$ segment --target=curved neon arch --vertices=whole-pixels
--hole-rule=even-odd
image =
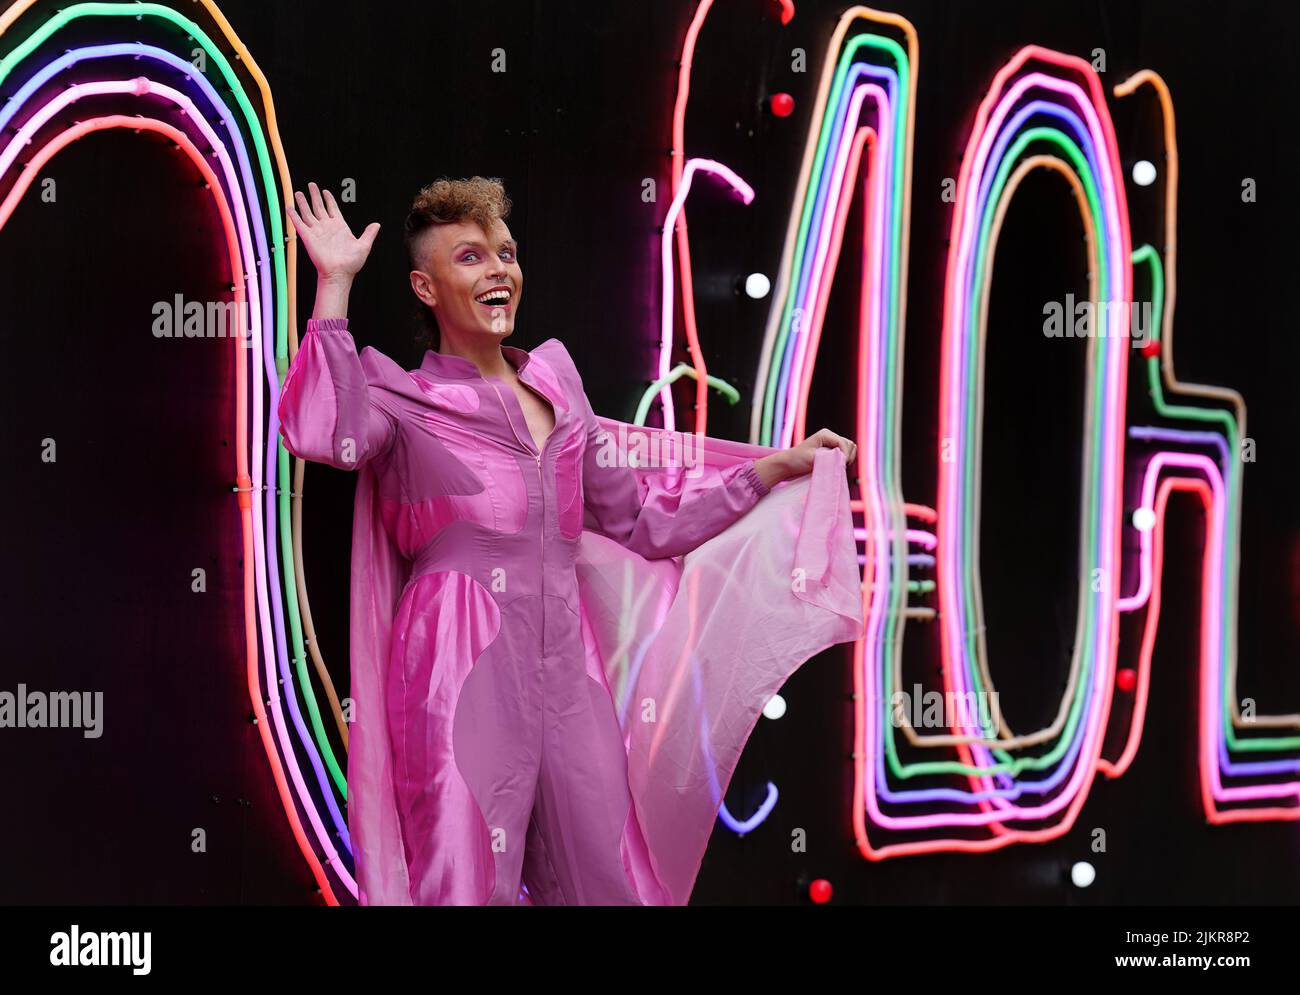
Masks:
[[[255,429],[250,439],[246,423],[247,369],[237,363],[237,435],[239,442],[235,491],[244,528],[250,701],[293,834],[327,903],[336,903],[329,875],[355,894],[350,872],[331,842],[332,831],[348,846],[345,821],[331,793],[331,785],[343,795],[347,786],[326,737],[306,670],[302,610],[306,609],[306,592],[301,573],[301,556],[288,529],[277,529],[277,522],[290,519],[289,463],[274,424],[275,400],[296,334],[292,288],[296,275],[296,240],[286,237],[280,191],[290,186],[267,83],[256,63],[211,0],[199,1],[255,80],[261,93],[263,117],[255,111],[226,55],[196,23],[162,4],[77,4],[41,21],[0,62],[0,81],[25,64],[36,64],[38,69],[4,110],[6,122],[16,120],[40,85],[72,65],[127,55],[165,65],[197,87],[204,109],[178,91],[145,79],[84,83],[36,109],[5,149],[5,163],[10,166],[30,138],[79,98],[130,99],[149,93],[171,99],[197,127],[220,163],[220,174],[211,171],[186,133],[140,116],[107,115],[65,130],[37,153],[6,198],[2,218],[7,219],[41,164],[71,140],[111,126],[165,134],[197,162],[232,228],[236,298],[241,312],[251,304],[250,360],[255,373],[260,363],[271,401],[269,420],[261,387],[251,395]],[[228,86],[253,142],[256,171],[233,116],[209,83],[182,58],[155,47],[111,38],[112,27],[146,15],[175,25],[202,46]],[[83,17],[103,20],[110,42],[45,59],[44,45],[67,25]],[[0,14],[0,34],[10,33],[33,2],[24,0]],[[298,767],[293,740],[300,742],[316,774],[315,795]],[[324,860],[324,867],[298,819],[302,807]],[[239,163],[237,170],[215,130],[225,130]],[[308,618],[307,636],[319,673],[324,671]],[[259,639],[266,656],[265,682],[260,684],[257,666]],[[296,695],[301,692],[312,722],[310,733],[298,708]],[[324,684],[338,722],[342,715],[326,673]],[[279,583],[282,568],[287,599],[288,636]],[[287,685],[288,722],[282,707],[280,683]],[[266,491],[262,515],[252,495]],[[319,809],[324,805],[333,828],[327,831]],[[291,513],[296,532],[301,512],[296,502]],[[263,479],[279,478],[280,487],[266,487]],[[293,497],[301,495],[301,465]],[[274,543],[278,537],[284,556],[279,561]]]

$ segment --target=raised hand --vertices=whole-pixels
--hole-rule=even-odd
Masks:
[[[299,191],[295,191],[297,210],[290,204],[288,214],[318,274],[318,280],[323,282],[350,281],[365,263],[380,227],[378,223],[370,223],[359,236],[354,236],[329,190],[323,191],[312,181],[308,185],[310,201]]]

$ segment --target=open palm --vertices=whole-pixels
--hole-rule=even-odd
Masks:
[[[353,277],[362,268],[370,252],[380,227],[378,223],[369,224],[359,237],[354,235],[329,191],[322,192],[315,182],[309,183],[310,203],[300,190],[295,192],[296,209],[290,204],[288,214],[321,279]]]

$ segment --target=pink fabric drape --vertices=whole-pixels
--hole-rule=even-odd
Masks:
[[[823,448],[808,476],[778,484],[739,520],[683,557],[648,560],[593,531],[583,531],[576,566],[588,670],[604,682],[613,697],[624,736],[636,823],[625,836],[624,863],[643,903],[684,905],[689,898],[721,801],[743,748],[766,702],[802,663],[832,645],[857,639],[863,632],[862,598],[843,455]],[[391,748],[384,703],[394,615],[411,568],[382,525],[375,470],[364,464],[359,470],[352,541],[350,646],[354,718],[348,766],[349,818],[361,904],[411,905],[410,884],[394,792]],[[600,417],[601,426],[630,451],[692,452],[692,474],[717,475],[730,466],[775,451],[750,444],[690,437]],[[643,502],[670,501],[688,483],[680,468],[636,468]]]

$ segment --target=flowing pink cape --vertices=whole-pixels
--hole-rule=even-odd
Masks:
[[[810,475],[777,484],[741,519],[682,558],[647,560],[592,530],[582,533],[576,565],[589,670],[603,674],[624,732],[629,782],[638,830],[624,835],[624,860],[638,894],[647,905],[687,903],[720,806],[740,754],[765,704],[806,660],[832,645],[857,639],[863,634],[863,602],[843,455],[838,449],[820,449]],[[351,570],[351,694],[354,709],[348,760],[348,816],[361,904],[410,905],[409,878],[397,811],[384,697],[394,614],[412,568],[381,524],[374,471],[360,468],[355,504]],[[736,463],[776,451],[768,447],[670,432],[599,417],[605,430],[645,452],[693,452],[692,473],[715,474]],[[679,487],[682,469],[636,467],[641,492]]]

